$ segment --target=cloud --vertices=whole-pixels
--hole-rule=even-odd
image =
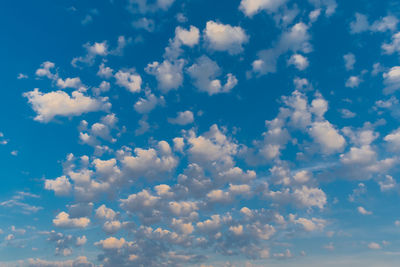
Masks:
[[[205,28],[204,33],[204,37],[207,47],[212,50],[219,51],[227,51],[229,54],[234,55],[243,52],[243,45],[248,42],[249,38],[248,36],[242,28],[238,26],[234,26],[223,24],[216,22],[212,21],[208,21]]]
[[[128,3],[128,10],[129,10],[133,13],[140,13],[144,14],[149,13],[153,13],[159,11],[166,11],[172,6],[175,1],[176,0],[158,0],[154,1],[142,0],[129,0]]]
[[[55,67],[55,65],[53,62],[47,61],[41,64],[41,68],[37,69],[35,73],[37,77],[46,77],[50,79],[53,79],[57,77],[57,75],[56,73],[52,73],[52,71]]]
[[[216,79],[220,74],[221,70],[217,63],[206,56],[202,56],[196,60],[196,63],[189,67],[187,71],[192,79],[195,86],[201,91],[206,92],[210,95],[218,94],[223,93],[228,93],[237,85],[238,81],[236,77],[233,74],[229,73],[226,76],[226,82],[223,86],[220,79]]]
[[[190,26],[189,30],[187,30],[178,26],[175,31],[175,38],[179,40],[182,44],[187,46],[192,47],[198,44],[199,42],[200,37],[200,33],[198,28],[194,26]]]
[[[258,54],[258,59],[252,62],[252,66],[253,72],[263,75],[270,73],[276,73],[277,61],[280,56],[288,51],[308,53],[312,50],[311,44],[309,42],[310,38],[310,34],[308,32],[309,26],[301,22],[299,22],[287,30],[282,33],[276,45],[269,49],[260,51]]]
[[[356,34],[368,31],[374,32],[378,32],[395,31],[397,27],[398,22],[399,22],[397,18],[393,16],[390,15],[379,19],[370,24],[366,15],[360,13],[356,13],[355,16],[355,20],[350,23],[350,33],[355,34]]]
[[[79,77],[74,77],[76,78],[68,78],[64,80],[60,78],[58,79],[56,84],[59,88],[63,89],[70,88],[79,89],[84,86],[83,85]]]
[[[239,8],[245,15],[250,17],[261,11],[273,12],[278,11],[276,10],[288,1],[286,0],[242,0],[240,4]]]
[[[324,152],[329,154],[336,152],[340,152],[344,149],[346,142],[343,136],[339,134],[337,130],[327,121],[322,122],[314,122],[309,130],[310,134],[314,139],[321,147]]]
[[[359,86],[359,85],[362,81],[360,77],[358,76],[352,76],[350,77],[349,77],[345,84],[345,86],[351,88],[355,88]]]
[[[90,219],[85,217],[77,218],[70,218],[70,216],[68,213],[64,212],[60,212],[53,221],[53,224],[58,227],[65,228],[85,228],[89,225],[90,221]]]
[[[175,118],[169,118],[168,121],[172,124],[185,125],[193,123],[194,119],[193,113],[190,111],[186,111],[182,112],[178,112],[177,117]]]
[[[157,62],[154,62],[148,65],[145,69],[147,73],[155,76],[158,83],[158,87],[163,93],[167,93],[171,90],[175,90],[179,88],[182,84],[183,80],[183,74],[182,72],[185,61],[183,60],[176,60],[172,62],[166,60],[161,63]]]
[[[92,267],[96,266],[93,263],[89,262],[87,258],[84,256],[80,256],[75,259],[76,260],[56,261],[51,261],[43,260],[38,258],[34,259],[32,258],[27,261],[30,267],[79,267]]]
[[[368,248],[373,250],[377,250],[381,249],[381,247],[378,243],[374,242],[372,242],[368,244]]]
[[[38,114],[34,119],[40,122],[46,123],[52,120],[57,116],[79,116],[85,113],[109,109],[112,105],[107,102],[109,98],[102,98],[98,99],[85,96],[82,92],[76,91],[72,92],[71,95],[63,91],[54,91],[47,93],[42,93],[37,88],[32,91],[24,93],[23,96],[27,98],[33,109]]]
[[[363,215],[371,215],[372,213],[371,211],[367,211],[364,207],[360,206],[357,208],[357,210],[358,212]]]
[[[307,58],[299,54],[295,54],[291,56],[288,62],[289,65],[293,65],[299,70],[305,70],[309,65],[309,63]]]
[[[109,50],[108,43],[105,41],[101,42],[94,42],[93,44],[87,43],[83,46],[86,50],[87,54],[83,57],[76,57],[71,61],[71,65],[75,67],[77,67],[81,65],[82,64],[92,65],[94,64],[94,60],[99,56],[103,57],[108,55],[109,54]]]
[[[137,112],[141,114],[145,114],[149,113],[158,105],[163,105],[165,102],[164,97],[157,97],[149,91],[146,91],[146,98],[139,98],[139,100],[134,104],[134,108]]]
[[[119,70],[114,76],[116,80],[116,84],[122,87],[133,93],[135,93],[140,92],[142,84],[142,79],[140,75],[136,73],[134,69],[129,69],[125,70]]]
[[[393,67],[387,72],[383,74],[384,83],[386,87],[384,89],[384,93],[386,94],[390,94],[400,89],[400,66],[397,66]]]
[[[109,208],[108,208],[103,204],[97,209],[95,213],[97,218],[109,220],[114,220],[116,218],[117,214],[115,211]]]
[[[56,195],[61,196],[65,196],[70,194],[72,188],[71,184],[66,176],[62,176],[60,177],[59,177],[54,180],[45,180],[45,189],[54,191]]]
[[[343,58],[345,62],[345,66],[346,70],[352,70],[354,67],[354,65],[356,61],[354,54],[350,53],[343,55]]]

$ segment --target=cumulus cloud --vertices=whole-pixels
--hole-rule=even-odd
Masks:
[[[345,66],[346,70],[352,70],[354,67],[354,65],[356,61],[355,55],[351,53],[350,53],[343,55],[343,58],[345,62]]]
[[[196,63],[189,67],[187,70],[190,76],[193,80],[194,85],[201,91],[207,92],[210,95],[218,94],[223,93],[228,93],[237,85],[238,81],[236,77],[233,74],[229,73],[226,76],[226,82],[222,85],[221,79],[217,79],[221,72],[221,70],[217,63],[206,56],[203,56],[197,59]]]
[[[89,225],[90,221],[90,219],[85,217],[77,218],[70,218],[70,216],[68,213],[64,212],[60,212],[53,221],[53,224],[58,227],[65,228],[85,228]]]
[[[288,1],[286,0],[242,0],[239,8],[246,16],[250,16],[250,17],[261,11],[273,12],[278,11],[276,10]]]
[[[71,191],[72,186],[69,180],[66,176],[62,176],[60,177],[59,177],[54,180],[45,180],[45,189],[54,191],[56,195],[62,196],[69,195]]]
[[[309,26],[301,22],[299,22],[291,27],[291,28],[283,32],[278,41],[276,45],[269,49],[260,51],[258,54],[258,59],[252,62],[252,66],[253,72],[263,75],[268,73],[272,73],[276,72],[277,61],[280,56],[288,51],[308,53],[312,50],[311,45],[309,42],[310,38],[310,34],[308,32]]]
[[[193,113],[190,111],[184,111],[182,112],[178,112],[177,117],[175,118],[169,118],[168,120],[171,124],[186,125],[192,123],[193,123],[194,119]]]
[[[186,61],[182,60],[176,60],[172,62],[166,60],[161,63],[157,62],[153,62],[146,67],[146,72],[156,77],[158,83],[158,87],[163,93],[167,93],[171,90],[175,90],[179,88],[182,84],[183,80],[183,67]]]
[[[344,138],[327,120],[323,122],[314,122],[309,130],[311,135],[314,139],[321,147],[324,152],[329,153],[339,152],[343,150],[345,146],[346,142]]]
[[[212,21],[208,21],[205,28],[204,33],[204,37],[207,45],[209,49],[217,51],[226,51],[230,54],[234,55],[239,53],[243,51],[243,45],[248,42],[249,37],[241,27],[228,25]]]
[[[139,113],[144,114],[150,113],[157,105],[163,105],[165,101],[163,97],[156,97],[154,94],[147,90],[145,94],[146,94],[146,97],[144,98],[141,97],[134,105],[134,109]]]
[[[295,54],[291,56],[288,62],[289,65],[294,65],[297,69],[301,70],[305,70],[309,65],[308,59],[305,57],[299,54]]]
[[[124,88],[133,93],[139,92],[141,89],[142,83],[142,79],[140,75],[136,73],[134,69],[129,69],[125,70],[119,70],[114,76],[116,80],[116,84]]]
[[[400,89],[400,66],[397,66],[393,67],[387,72],[383,74],[384,83],[386,87],[384,89],[384,93],[386,94],[390,94]]]
[[[379,19],[370,24],[367,16],[363,14],[359,13],[355,13],[355,18],[350,24],[350,33],[355,34],[364,32],[368,31],[375,32],[379,32],[394,31],[397,29],[398,19],[395,17],[391,15],[386,16]]]
[[[364,207],[360,206],[357,208],[357,210],[358,212],[363,215],[371,215],[372,213],[371,211],[367,211]]]
[[[40,122],[46,123],[52,120],[57,116],[79,116],[85,113],[96,111],[109,109],[111,105],[108,101],[108,98],[93,98],[89,96],[85,96],[82,92],[76,91],[72,92],[71,95],[63,91],[54,91],[47,93],[40,92],[37,88],[32,91],[24,93],[23,96],[27,98],[33,109],[38,114],[34,119]]]

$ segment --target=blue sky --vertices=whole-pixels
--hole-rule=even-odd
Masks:
[[[400,217],[397,204],[399,200],[400,120],[400,5],[396,1],[286,0],[158,0],[44,1],[4,1],[0,5],[0,24],[5,25],[0,39],[2,95],[0,102],[0,178],[0,266],[335,266],[397,266],[400,259]]]

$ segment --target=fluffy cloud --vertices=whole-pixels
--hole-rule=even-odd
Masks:
[[[193,123],[194,119],[193,113],[190,111],[186,111],[182,112],[178,112],[177,117],[175,118],[169,118],[168,121],[173,124],[183,125],[187,125],[188,124]]]
[[[189,30],[179,27],[176,28],[175,33],[177,39],[183,44],[187,46],[192,47],[198,44],[199,43],[200,33],[199,29],[197,28],[198,27],[190,26]]]
[[[343,55],[343,58],[345,62],[345,66],[346,70],[352,70],[354,67],[354,65],[356,61],[354,54],[350,53]]]
[[[385,86],[384,91],[385,94],[390,94],[400,89],[400,66],[396,66],[394,67],[393,67],[387,72],[383,74],[384,82]]]
[[[243,51],[243,44],[247,43],[249,38],[245,32],[241,27],[237,26],[233,26],[227,25],[212,21],[208,21],[205,28],[204,33],[204,37],[208,47],[212,50],[219,51],[226,51],[230,54],[234,55],[239,53]]]
[[[291,56],[288,62],[288,64],[293,65],[298,69],[301,70],[305,70],[309,65],[308,59],[305,57],[299,54],[295,54]]]
[[[75,218],[70,218],[70,216],[68,213],[64,212],[60,212],[53,221],[53,224],[58,227],[65,228],[85,228],[89,225],[90,221],[90,219],[86,218],[87,217]]]
[[[260,51],[258,54],[258,58],[252,64],[253,71],[256,73],[263,74],[272,73],[276,72],[277,61],[280,56],[288,51],[308,53],[312,50],[311,46],[309,42],[310,38],[310,34],[308,32],[309,26],[301,22],[299,22],[286,31],[282,33],[276,45],[269,49]]]
[[[27,98],[33,109],[38,114],[34,119],[41,122],[47,123],[57,116],[79,116],[85,113],[96,111],[109,109],[111,105],[106,98],[97,99],[86,96],[81,92],[75,90],[70,96],[68,93],[61,91],[56,91],[45,93],[40,92],[39,89],[33,89],[35,90],[22,94]]]
[[[358,87],[362,80],[361,79],[359,76],[352,76],[350,77],[349,77],[345,84],[346,87],[353,88]]]
[[[274,12],[280,7],[288,1],[286,0],[242,0],[239,8],[246,16],[250,16],[250,17],[259,12],[263,10],[270,12]]]
[[[62,196],[67,195],[71,192],[71,188],[72,188],[71,184],[66,176],[63,176],[59,177],[54,180],[45,180],[45,189],[54,191],[56,195]]]
[[[163,105],[164,103],[165,102],[163,97],[157,97],[152,93],[150,91],[146,91],[146,98],[141,98],[134,104],[134,108],[137,112],[142,114],[146,114],[150,112],[158,105]]]
[[[154,62],[150,64],[145,68],[146,72],[156,77],[158,83],[158,87],[163,93],[167,93],[171,90],[175,90],[179,88],[182,84],[183,80],[183,74],[182,72],[185,61],[183,60],[178,60],[171,62],[168,60],[164,60],[161,64],[158,62]]]
[[[203,56],[197,59],[196,63],[189,67],[187,71],[193,80],[194,85],[201,91],[207,92],[210,96],[211,95],[222,93],[228,93],[237,85],[238,81],[236,77],[232,73],[227,74],[226,78],[226,82],[223,86],[220,79],[216,79],[220,74],[221,70],[217,63],[206,56]]]
[[[129,69],[127,70],[120,70],[115,74],[116,84],[127,89],[129,91],[133,93],[139,92],[141,90],[142,80],[141,76],[136,73],[134,69]]]
[[[337,130],[327,121],[322,122],[314,122],[309,130],[311,135],[314,139],[321,147],[324,152],[329,154],[330,153],[339,152],[343,150],[345,146],[346,142],[343,136],[339,134]]]

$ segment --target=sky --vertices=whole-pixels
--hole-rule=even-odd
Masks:
[[[22,266],[43,267],[195,266],[199,267],[306,266],[329,267],[334,266],[395,267],[400,260],[400,180],[400,102],[400,2],[392,0],[213,0],[52,0],[26,1],[1,1],[0,70],[1,91],[0,112],[0,267]]]

